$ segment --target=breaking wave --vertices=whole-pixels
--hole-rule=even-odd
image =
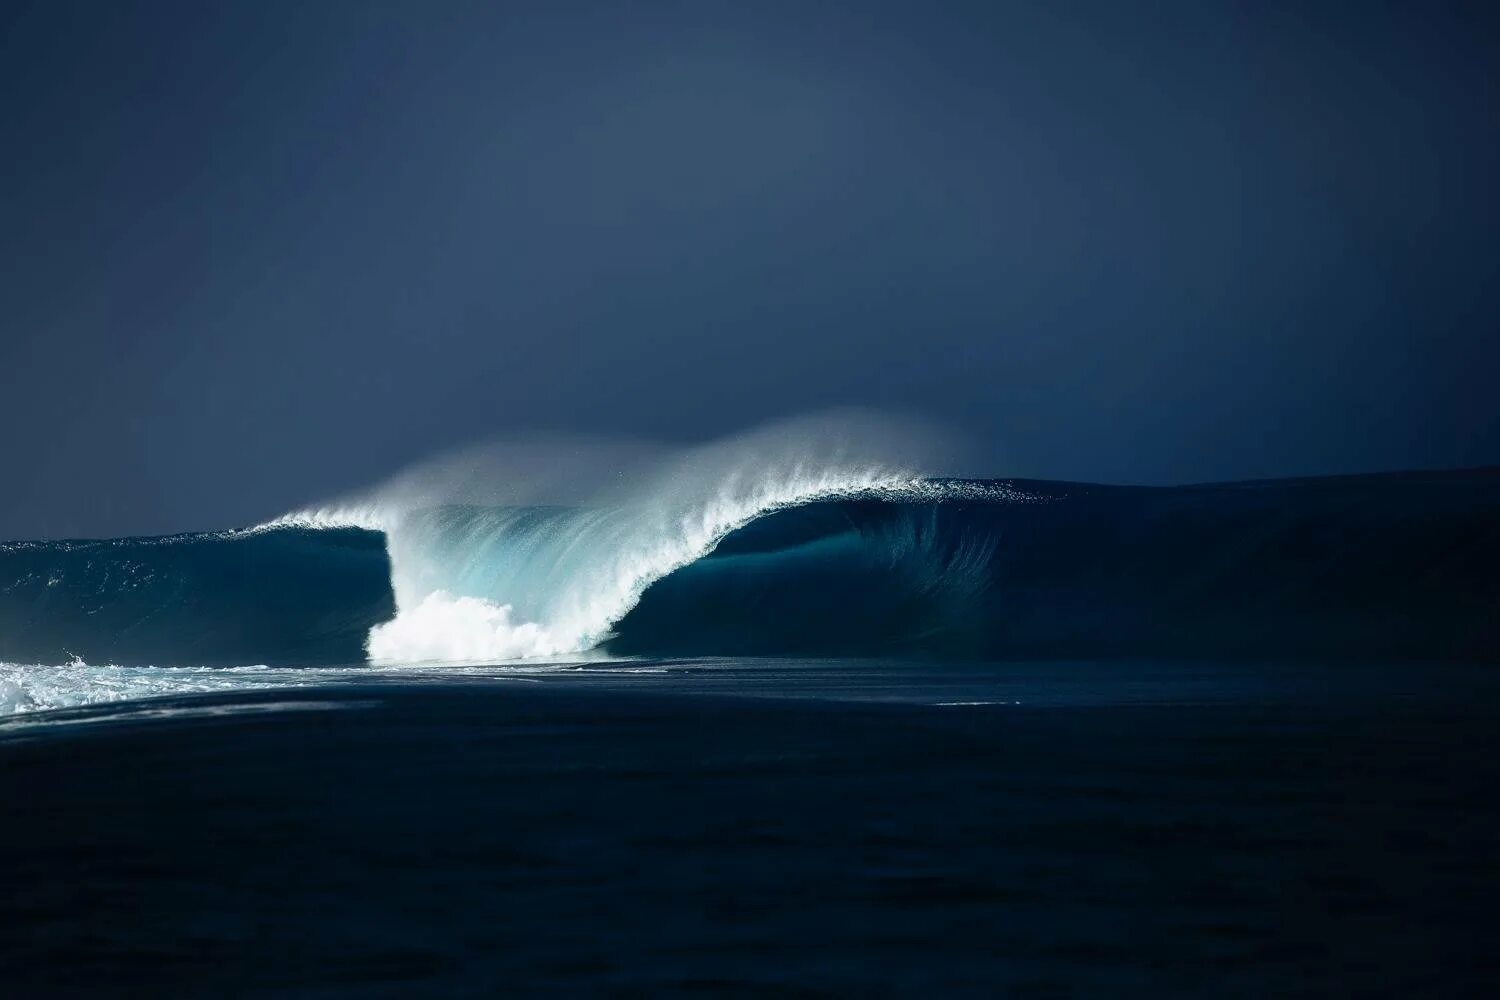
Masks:
[[[696,450],[559,440],[472,451],[412,470],[378,489],[242,530],[158,538],[0,543],[0,712],[124,697],[291,682],[285,668],[481,663],[583,656],[773,655],[962,657],[1279,656],[1500,659],[1500,475],[1431,473],[1165,488],[932,478],[923,474],[923,444],[896,428],[863,421],[794,423]]]

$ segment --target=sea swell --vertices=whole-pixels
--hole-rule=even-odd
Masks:
[[[94,542],[31,542],[0,545],[0,659],[13,663],[118,664],[98,679],[128,679],[132,667],[306,666],[488,662],[583,653],[623,656],[768,655],[1036,658],[1150,656],[1237,656],[1500,659],[1500,476],[1423,474],[1159,489],[1028,482],[810,478],[802,472],[766,483],[731,485],[657,508],[451,505],[407,510],[382,531],[288,521],[250,531]]]

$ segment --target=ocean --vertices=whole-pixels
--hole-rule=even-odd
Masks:
[[[8,867],[0,902],[0,974],[16,995],[561,995],[1482,996],[1500,989],[1494,901],[1500,888],[1500,726],[1500,473],[1421,473],[1162,488],[812,472],[760,478],[715,470],[697,484],[597,504],[353,503],[310,509],[245,529],[151,538],[0,543],[0,853]]]

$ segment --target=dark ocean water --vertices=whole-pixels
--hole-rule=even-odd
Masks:
[[[349,516],[319,512],[244,531],[157,538],[0,543],[0,984],[16,996],[970,995],[977,996],[1493,996],[1499,988],[1500,810],[1500,474],[1482,471],[1148,489],[1005,481],[910,481],[868,489],[865,480],[701,478],[616,507],[438,505]]]
[[[1495,672],[1457,665],[1086,662],[1008,663],[711,660],[639,662],[531,677],[429,678],[163,699],[19,716],[0,729],[0,795],[6,803],[0,972],[13,995],[582,995],[1485,996],[1500,988],[1495,901],[1500,885],[1500,733]]]

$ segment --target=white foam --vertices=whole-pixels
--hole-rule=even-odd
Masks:
[[[555,655],[572,651],[572,645],[555,637],[545,626],[532,622],[514,624],[510,605],[497,605],[479,598],[452,595],[440,590],[427,594],[417,605],[399,613],[393,620],[373,627],[367,639],[367,650],[372,663],[495,661]]]

